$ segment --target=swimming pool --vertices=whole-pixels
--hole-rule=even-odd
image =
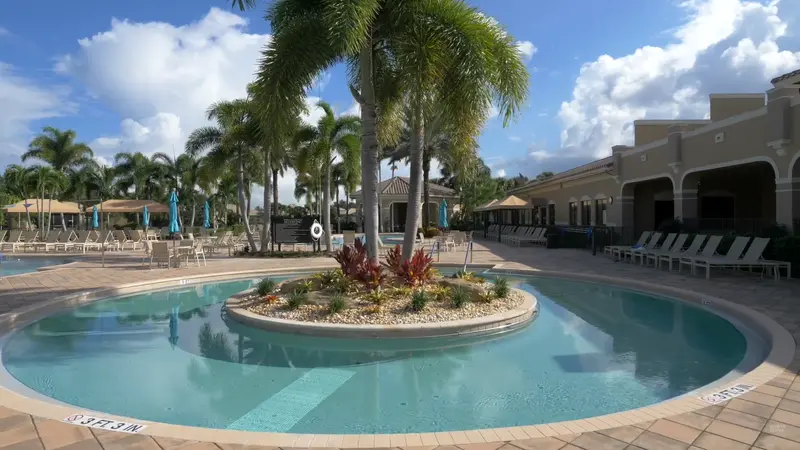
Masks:
[[[221,303],[232,294],[251,286],[251,280],[215,283],[101,301],[40,320],[11,335],[2,352],[2,363],[11,376],[27,387],[62,402],[97,411],[166,423],[236,430],[337,434],[425,432],[515,426],[577,419],[637,408],[687,393],[727,375],[733,370],[746,371],[762,360],[767,346],[748,347],[747,339],[731,323],[700,308],[633,291],[587,283],[548,278],[512,277],[514,284],[538,296],[540,315],[529,327],[496,339],[446,340],[340,340],[282,335],[249,328],[226,319]]]
[[[42,267],[64,264],[70,262],[68,258],[50,257],[19,257],[12,255],[2,254],[0,257],[0,277],[15,275],[33,272]]]

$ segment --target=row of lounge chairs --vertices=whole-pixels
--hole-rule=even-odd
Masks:
[[[711,268],[732,269],[737,270],[758,268],[772,272],[775,280],[780,280],[781,269],[785,269],[787,278],[791,278],[791,266],[790,262],[765,260],[762,255],[769,243],[770,238],[737,237],[723,256],[717,252],[723,236],[696,235],[687,247],[688,234],[669,233],[662,242],[663,232],[644,232],[634,246],[605,246],[604,253],[618,260],[648,265],[652,262],[654,267],[661,268],[665,262],[671,272],[676,262],[680,273],[683,266],[689,266],[692,274],[696,274],[697,268],[705,268],[706,279],[710,278]]]
[[[512,245],[521,246],[524,244],[534,244],[545,245],[547,242],[546,232],[547,226],[528,226],[524,225],[520,226],[512,225],[491,225],[488,230],[487,238],[495,240],[500,239],[500,241]]]

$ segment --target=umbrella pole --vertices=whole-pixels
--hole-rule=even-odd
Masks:
[[[104,268],[105,266],[105,262],[104,258],[105,254],[105,244],[106,236],[102,236],[103,242],[101,242],[101,267]],[[104,215],[103,200],[101,196],[100,201],[100,224],[101,234],[102,232],[104,223]]]

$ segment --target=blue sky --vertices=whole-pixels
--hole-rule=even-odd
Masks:
[[[471,4],[497,19],[521,43],[531,75],[529,105],[518,120],[505,129],[499,119],[490,119],[480,138],[481,154],[497,175],[535,175],[544,170],[560,171],[610,153],[610,145],[631,142],[631,120],[642,118],[702,118],[707,112],[707,95],[713,92],[764,92],[771,77],[800,67],[800,41],[797,37],[800,1],[692,0],[680,3],[673,0],[565,0],[557,2],[534,0],[470,0]],[[45,124],[77,130],[81,140],[91,144],[98,156],[109,162],[116,151],[180,151],[190,130],[203,124],[203,109],[212,101],[240,96],[253,73],[258,50],[268,42],[269,26],[262,18],[266,2],[256,11],[238,13],[224,0],[199,1],[73,2],[40,0],[34,8],[19,1],[0,4],[0,163],[13,163],[32,135]],[[325,100],[343,113],[355,105],[346,87],[343,68],[337,67],[321,78],[326,80],[308,94]],[[281,183],[283,201],[292,201],[290,190],[293,180],[291,173]]]

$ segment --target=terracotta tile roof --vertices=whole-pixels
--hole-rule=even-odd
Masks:
[[[566,171],[555,174],[551,177],[543,180],[533,180],[518,188],[510,190],[509,193],[516,193],[530,188],[537,185],[551,182],[602,168],[610,168],[613,164],[613,157],[610,156],[605,158],[588,163]]]
[[[800,69],[793,71],[782,75],[771,80],[771,82],[773,85],[787,79],[800,75]]]
[[[410,186],[408,177],[403,177],[398,176],[385,180],[379,183],[378,187],[379,193],[387,195],[408,195]],[[428,183],[429,191],[431,195],[438,196],[455,196],[455,190],[433,183]],[[361,195],[361,189],[353,193],[353,197]]]

